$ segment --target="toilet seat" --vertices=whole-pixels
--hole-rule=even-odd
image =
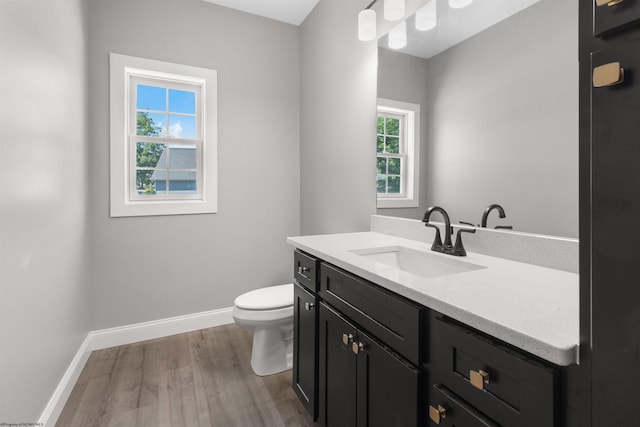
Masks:
[[[232,314],[237,323],[245,323],[255,327],[261,325],[266,326],[271,322],[279,322],[288,319],[292,319],[294,314],[293,307],[294,306],[271,310],[248,310],[236,307],[233,308],[233,312]]]
[[[234,306],[242,310],[268,311],[272,310],[276,310],[289,307],[293,307],[293,284],[283,284],[285,285],[272,286],[251,291],[237,297],[234,302]]]

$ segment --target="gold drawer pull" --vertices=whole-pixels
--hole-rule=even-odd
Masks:
[[[478,389],[483,390],[485,385],[490,383],[489,374],[483,370],[473,371],[475,370],[470,370],[469,378],[472,385]]]
[[[596,0],[596,4],[598,7],[607,5],[607,6],[611,7],[623,2],[625,0]]]
[[[434,423],[439,425],[442,420],[446,418],[446,409],[440,405],[437,405],[437,408],[430,405],[429,408],[429,416],[430,418]]]
[[[624,69],[621,67],[619,62],[614,62],[599,66],[593,69],[593,86],[597,88],[600,87],[606,87],[616,85],[622,83],[624,80]]]

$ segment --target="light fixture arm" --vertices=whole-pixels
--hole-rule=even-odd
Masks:
[[[364,8],[365,10],[369,9],[375,5],[375,2],[376,4],[378,0],[373,0],[369,5]]]

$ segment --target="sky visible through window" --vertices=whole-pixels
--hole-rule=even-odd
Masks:
[[[158,136],[165,136],[177,138],[193,139],[197,138],[196,127],[196,92],[180,90],[148,85],[137,84],[137,110],[146,114],[153,121],[153,127],[157,128],[159,132]]]

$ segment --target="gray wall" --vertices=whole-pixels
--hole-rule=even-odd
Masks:
[[[357,13],[370,2],[363,0],[353,1],[335,0],[321,0],[301,27],[301,89],[302,93],[300,157],[301,179],[301,234],[315,234],[369,230],[369,215],[375,213],[375,185],[376,55],[377,47],[375,41],[364,43],[357,40]]]
[[[412,103],[420,105],[420,142],[421,146],[419,166],[420,171],[419,204],[418,208],[391,208],[377,209],[377,214],[382,215],[418,219],[422,219],[425,211],[428,207],[428,186],[424,184],[430,177],[429,153],[427,149],[430,122],[427,104],[429,97],[429,86],[428,63],[425,59],[385,49],[378,48],[378,70],[377,89],[378,97]]]
[[[90,0],[89,16],[90,152],[91,183],[90,212],[92,235],[92,286],[93,330],[229,307],[237,295],[252,289],[291,281],[292,250],[285,242],[286,236],[300,233],[299,168],[300,102],[299,27],[224,8],[198,0]],[[108,56],[111,52],[209,68],[218,70],[219,210],[218,214],[120,218],[109,218],[109,127]]]
[[[4,1],[0,2],[0,183],[0,339],[0,422],[36,422],[90,328],[88,310],[86,198],[87,191],[86,72],[84,13],[81,0],[34,0]]]
[[[445,207],[454,220],[479,222],[483,210],[489,203],[499,203],[505,207],[507,218],[502,223],[513,225],[517,230],[570,237],[578,237],[578,79],[577,0],[543,0],[507,20],[428,60],[426,71],[428,78],[428,95],[425,101],[429,121],[422,134],[428,138],[427,149],[422,151],[428,158],[428,164],[421,172],[421,189],[427,192],[427,205],[437,204]],[[497,224],[495,212],[488,225]]]

